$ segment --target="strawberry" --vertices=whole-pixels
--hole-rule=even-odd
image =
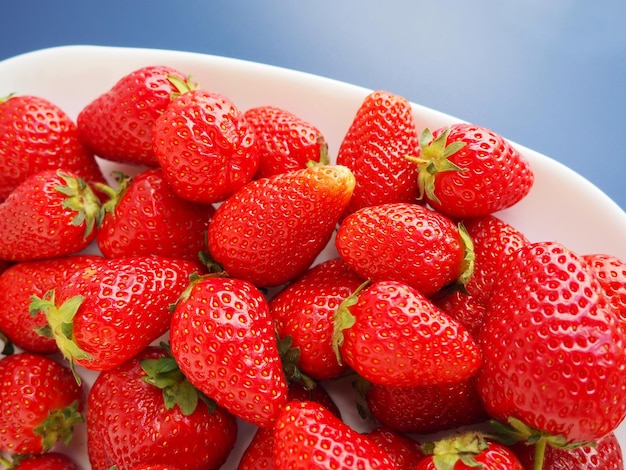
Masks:
[[[169,104],[172,96],[180,91],[181,86],[187,89],[193,85],[187,83],[186,77],[180,72],[170,67],[159,65],[155,65],[137,69],[125,75],[107,91],[101,94],[83,108],[77,118],[77,125],[82,139],[99,157],[111,161],[141,165],[157,166],[152,145],[153,131],[156,119],[161,115]]]
[[[364,435],[371,440],[384,450],[394,462],[399,470],[413,470],[415,466],[424,456],[420,444],[416,441],[392,430],[379,426]]]
[[[337,233],[335,244],[339,254],[354,271],[364,278],[375,280],[393,280],[407,283],[428,297],[445,286],[454,282],[464,283],[472,268],[466,257],[471,251],[461,229],[446,217],[426,207],[417,204],[403,203],[394,203],[367,207],[349,215],[342,222]]]
[[[4,462],[0,456],[0,464],[4,464],[7,470],[81,470],[79,466],[72,458],[65,454],[58,452],[49,452],[39,455],[24,455],[14,456],[10,462]]]
[[[346,300],[336,313],[334,320],[335,334],[333,343],[339,360],[343,360],[356,372],[371,383],[400,386],[414,386],[453,383],[467,379],[476,373],[481,363],[481,351],[464,327],[441,311],[417,290],[405,284],[395,281],[379,281],[365,287],[352,298]]]
[[[158,464],[154,465],[146,464],[139,464],[141,465],[134,466],[130,469],[128,470],[180,470],[180,468],[172,465],[162,465]]]
[[[88,396],[87,433],[87,448],[92,470],[108,470],[115,464],[117,470],[128,470],[139,465],[169,465],[181,470],[207,470],[220,468],[227,458],[235,443],[237,432],[237,422],[230,413],[200,397],[197,391],[189,384],[165,349],[152,345],[118,367],[100,373],[94,383]]]
[[[295,401],[289,403],[280,414],[274,428],[274,469],[279,470],[287,469],[294,470],[329,469],[380,469],[393,470],[397,468],[390,457],[374,442],[355,431],[320,404],[308,401]]]
[[[237,470],[255,470],[259,469],[272,470],[274,467],[273,457],[274,439],[274,431],[272,427],[258,428],[255,432],[252,439],[246,448],[237,466]],[[332,412],[335,416],[340,417],[340,412],[330,395],[319,385],[315,386],[312,390],[308,390],[296,382],[289,384],[288,401],[312,401],[322,405]]]
[[[43,296],[47,291],[55,289],[64,283],[71,274],[99,257],[92,255],[78,255],[61,258],[55,258],[17,263],[13,265],[0,275],[0,298],[4,299],[0,306],[0,328],[14,344],[25,350],[41,353],[52,353],[58,351],[56,342],[37,333],[37,329],[46,325],[47,321],[45,316],[41,314],[34,316],[28,314],[32,296]]]
[[[588,264],[591,270],[593,271],[611,306],[618,316],[623,327],[626,328],[626,262],[612,255],[602,254],[586,254],[582,257]]]
[[[0,452],[5,451],[15,454],[38,454],[49,451],[58,441],[68,445],[72,439],[74,426],[82,421],[83,396],[81,387],[76,382],[70,370],[52,359],[39,354],[23,352],[0,358]]]
[[[563,449],[552,447],[546,448],[543,464],[543,469],[556,470],[620,470],[624,468],[624,464],[621,447],[615,433],[611,433],[601,438],[593,445],[580,446],[573,449]],[[517,444],[513,448],[525,470],[534,470],[534,446],[525,444]]]
[[[172,101],[162,114],[157,118],[154,129],[153,146],[157,161],[163,169],[165,177],[175,193],[181,198],[204,203],[216,203],[224,200],[251,180],[257,171],[259,160],[259,153],[255,140],[254,131],[244,118],[243,114],[229,98],[220,94],[198,89],[188,91]]]
[[[146,170],[131,178],[118,174],[118,191],[108,188],[111,199],[103,205],[104,214],[97,235],[97,244],[104,256],[111,258],[154,255],[197,261],[199,254],[205,247],[206,230],[215,210],[212,205],[199,204],[182,199],[175,195],[165,180],[161,168],[155,168]]]
[[[105,181],[93,154],[81,141],[76,125],[72,120],[59,106],[41,97],[29,95],[21,96],[17,95],[0,100],[0,201],[2,201],[29,176],[47,169],[62,169],[76,173],[89,183]]]
[[[310,162],[328,164],[328,145],[322,133],[313,125],[287,110],[273,106],[260,106],[246,110],[243,116],[254,131],[259,151],[259,165],[255,177],[259,178],[272,176],[283,172],[305,168]]]
[[[408,159],[416,163],[419,173],[420,196],[438,211],[452,218],[463,218],[483,216],[513,206],[527,195],[534,181],[534,175],[526,158],[510,143],[493,131],[473,124],[457,123],[444,128],[437,129],[432,133],[427,127],[420,136],[420,149],[416,156],[409,156]]]
[[[504,258],[528,242],[527,238],[516,228],[493,215],[488,215],[464,220],[463,225],[472,241],[474,258],[473,270],[470,278],[462,290],[456,289],[436,301],[437,306],[467,327],[474,336],[478,335],[482,327],[483,316],[486,309],[486,304],[490,296],[493,283],[497,278]]]
[[[416,203],[419,195],[417,167],[404,158],[409,155],[417,155],[419,148],[417,129],[413,117],[411,104],[403,97],[385,91],[379,90],[367,95],[358,109],[348,130],[340,146],[337,156],[337,163],[348,167],[355,174],[356,184],[353,196],[346,210],[346,214],[351,213],[361,208],[373,205],[392,203]]]
[[[46,258],[59,257],[78,252],[87,246],[94,238],[96,233],[94,229],[100,206],[100,202],[88,185],[74,174],[63,170],[45,170],[29,177],[18,186],[5,201],[0,204],[0,259],[15,261],[23,261]]]
[[[425,451],[428,455],[417,464],[413,470],[441,470],[445,469],[456,470],[469,470],[473,468],[483,468],[491,470],[523,470],[522,466],[514,452],[509,448],[479,434],[470,432],[431,443],[425,446]]]
[[[270,314],[274,320],[277,333],[280,338],[291,338],[291,347],[298,349],[299,353],[296,365],[306,375],[317,380],[325,380],[339,376],[347,369],[347,365],[339,365],[332,347],[333,329],[333,315],[340,304],[356,290],[363,280],[351,270],[343,260],[336,258],[321,263],[313,267],[278,293],[269,303]]]
[[[582,257],[557,242],[538,242],[527,244],[506,258],[487,308],[484,327],[480,337],[484,359],[478,378],[478,389],[489,415],[503,423],[509,422],[516,434],[537,442],[538,453],[542,453],[546,444],[558,446],[592,442],[614,430],[626,414],[626,338],[615,313],[610,307],[596,277]]]
[[[391,430],[404,433],[431,434],[481,422],[487,417],[475,384],[475,376],[462,381],[446,384],[426,385],[411,387],[406,387],[372,384],[366,388],[365,398],[369,412],[375,420]]]
[[[209,228],[208,243],[210,254],[225,270],[230,276],[246,280],[258,286],[268,287],[281,285],[301,276],[310,266],[329,241],[336,225],[351,196],[354,186],[354,175],[344,166],[322,165],[277,175],[273,177],[253,181],[237,192],[217,209]]]
[[[208,276],[196,278],[180,297],[176,305],[171,321],[170,337],[172,353],[181,370],[193,385],[239,418],[262,427],[271,426],[287,399],[287,382],[283,372],[272,322],[266,300],[258,289],[245,280]]]
[[[32,312],[42,312],[47,316],[48,326],[41,332],[55,339],[60,351],[72,366],[77,364],[91,370],[105,370],[113,368],[134,356],[167,331],[171,316],[169,309],[187,286],[191,275],[197,271],[198,265],[187,261],[153,256],[95,260],[79,269],[55,290],[47,292],[42,298],[34,297],[30,308]]]

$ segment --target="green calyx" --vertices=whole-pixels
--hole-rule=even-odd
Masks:
[[[91,234],[100,216],[100,201],[88,184],[81,178],[71,176],[59,170],[56,174],[63,180],[64,184],[56,185],[55,189],[67,197],[62,202],[63,208],[70,210],[76,213],[71,223],[76,226],[85,225],[85,229],[84,238],[87,239]]]
[[[170,94],[170,99],[172,100],[190,91],[197,89],[199,87],[197,83],[191,81],[191,76],[189,76],[183,80],[176,76],[172,75],[168,75],[167,78],[177,91]]]
[[[561,449],[570,450],[589,445],[595,445],[595,442],[571,442],[563,435],[555,435],[529,426],[522,421],[514,417],[509,417],[506,424],[495,420],[488,421],[493,431],[493,437],[504,444],[509,445],[519,442],[535,446],[534,459],[534,470],[542,470],[546,447],[550,446]]]
[[[141,367],[147,375],[142,379],[146,382],[162,390],[164,402],[166,409],[170,410],[177,406],[185,416],[191,415],[196,409],[199,401],[204,401],[211,413],[215,410],[216,404],[197,389],[191,384],[180,370],[172,354],[168,344],[161,343],[161,347],[169,354],[164,357],[156,359],[145,359],[141,361]]]
[[[459,461],[469,468],[484,468],[483,464],[475,460],[478,455],[489,447],[489,443],[483,434],[475,432],[468,432],[449,438],[441,439],[434,442],[428,442],[423,445],[422,449],[426,455],[432,455],[434,465],[437,470],[453,470]]]
[[[42,441],[42,445],[45,453],[49,450],[58,442],[63,442],[66,446],[69,445],[72,439],[74,426],[84,422],[84,417],[79,410],[79,403],[76,399],[74,402],[65,408],[54,410],[50,412],[47,418],[44,422],[34,429],[35,434],[41,437]]]
[[[113,214],[117,205],[123,196],[132,179],[130,176],[118,171],[112,172],[117,185],[117,189],[102,183],[95,183],[94,186],[108,197],[108,200],[103,204],[101,204],[96,222],[98,227],[100,226],[105,215],[109,213]]]
[[[34,317],[40,312],[44,314],[47,320],[47,325],[36,329],[37,333],[48,338],[54,339],[63,357],[68,360],[72,372],[78,384],[81,384],[82,380],[75,370],[75,360],[90,360],[94,358],[91,355],[80,348],[73,339],[73,320],[80,306],[86,299],[82,296],[75,296],[69,299],[60,306],[56,307],[54,291],[48,291],[42,298],[35,296],[30,297],[31,302],[29,309],[30,316]]]
[[[420,157],[408,156],[404,158],[418,165],[418,172],[419,199],[423,199],[425,194],[427,199],[439,203],[439,200],[435,193],[435,183],[436,177],[439,173],[453,171],[467,171],[467,168],[462,168],[449,160],[449,157],[453,155],[466,145],[464,142],[457,141],[448,144],[447,140],[450,132],[450,128],[446,128],[437,138],[433,139],[433,133],[426,127],[421,134],[419,139],[420,147]]]
[[[350,310],[358,301],[358,297],[362,290],[366,288],[371,281],[367,280],[360,285],[353,293],[342,302],[334,313],[333,322],[333,330],[332,347],[339,365],[342,365],[342,359],[340,349],[344,342],[344,330],[351,328],[356,323],[356,319]]]
[[[462,264],[461,273],[457,281],[461,289],[465,292],[467,292],[465,287],[471,278],[473,274],[475,263],[475,254],[473,241],[471,237],[463,223],[459,223],[458,228],[461,240],[464,250],[464,256]]]
[[[283,370],[287,379],[290,383],[299,383],[307,390],[313,390],[317,385],[314,379],[303,373],[298,364],[300,359],[301,351],[299,347],[293,347],[293,339],[290,335],[283,338],[279,338],[277,331],[275,335],[276,336],[278,352],[281,359]]]

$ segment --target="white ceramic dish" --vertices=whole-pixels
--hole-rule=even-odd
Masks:
[[[39,95],[54,102],[75,118],[82,107],[110,87],[125,74],[143,66],[159,64],[171,66],[193,77],[201,86],[228,95],[243,110],[255,106],[269,104],[284,107],[318,126],[329,142],[330,156],[334,157],[360,103],[370,90],[318,76],[240,60],[193,53],[163,50],[90,46],[66,46],[32,52],[0,62],[0,96],[14,93]],[[529,195],[515,207],[497,214],[520,229],[533,241],[556,240],[581,253],[604,252],[626,259],[626,215],[617,204],[584,178],[556,161],[522,146],[518,146],[530,161],[536,176],[536,181]],[[426,127],[433,129],[460,120],[454,117],[414,104],[414,113],[419,129]],[[238,445],[224,468],[235,469],[241,453],[252,435],[253,428],[241,422]],[[60,450],[73,454],[85,470],[90,469],[85,450],[84,429],[78,429],[72,448]],[[363,429],[363,424],[338,390],[331,390],[344,412],[345,419],[357,429]],[[626,450],[626,424],[617,431],[620,444]],[[88,382],[92,381],[95,374],[85,373]]]

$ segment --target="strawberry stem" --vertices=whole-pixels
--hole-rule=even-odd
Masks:
[[[35,428],[34,433],[42,437],[42,445],[45,452],[49,450],[58,442],[63,442],[66,446],[70,444],[72,439],[74,426],[84,422],[84,416],[78,411],[79,403],[77,399],[65,408],[53,410],[49,413],[48,417],[42,424]]]
[[[78,309],[85,299],[83,296],[75,296],[69,299],[60,306],[58,308],[55,303],[55,292],[52,290],[45,293],[42,299],[32,295],[29,310],[30,315],[34,317],[40,312],[45,315],[48,323],[44,326],[36,329],[37,333],[45,337],[54,339],[63,357],[68,360],[72,372],[78,384],[82,384],[82,380],[75,370],[75,360],[92,360],[93,356],[80,348],[73,339],[73,321]]]
[[[332,347],[339,365],[342,365],[342,359],[340,349],[344,342],[344,336],[343,331],[352,327],[355,323],[356,319],[350,311],[350,307],[354,306],[358,300],[358,296],[361,292],[370,283],[369,279],[360,285],[350,296],[343,300],[335,312],[333,319],[333,338]]]
[[[55,186],[55,189],[67,197],[62,203],[63,208],[76,212],[72,225],[79,226],[84,223],[85,227],[84,239],[86,239],[91,235],[100,215],[100,201],[87,183],[81,178],[77,177],[73,177],[59,170],[57,174],[64,182],[64,184]]]
[[[447,139],[451,128],[447,128],[434,139],[431,131],[426,127],[421,134],[419,139],[420,147],[420,157],[406,156],[407,160],[417,164],[418,168],[418,172],[419,200],[423,199],[424,193],[429,200],[439,203],[440,202],[435,193],[435,182],[437,174],[450,171],[457,171],[462,172],[468,169],[462,168],[449,160],[450,157],[464,147],[466,143],[458,141],[448,144]]]

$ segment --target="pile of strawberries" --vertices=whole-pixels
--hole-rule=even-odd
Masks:
[[[622,469],[622,453],[614,432],[626,415],[626,263],[609,254],[577,253],[555,241],[533,241],[495,214],[524,199],[533,185],[533,172],[525,158],[500,135],[479,126],[461,123],[438,129],[417,129],[408,100],[379,90],[364,98],[332,164],[324,137],[313,124],[271,105],[241,111],[229,98],[196,85],[185,74],[164,65],[137,69],[84,107],[75,121],[43,97],[14,95],[0,103],[0,333],[4,349],[0,361],[0,463],[9,468],[78,469],[63,449],[85,429],[89,463],[94,470],[200,470],[221,468],[235,447],[242,422],[255,429],[237,469]],[[341,420],[342,412],[326,386],[340,384],[370,430],[360,433]],[[134,167],[133,174],[102,175],[102,160]],[[98,373],[92,387],[86,387],[82,372]]]

